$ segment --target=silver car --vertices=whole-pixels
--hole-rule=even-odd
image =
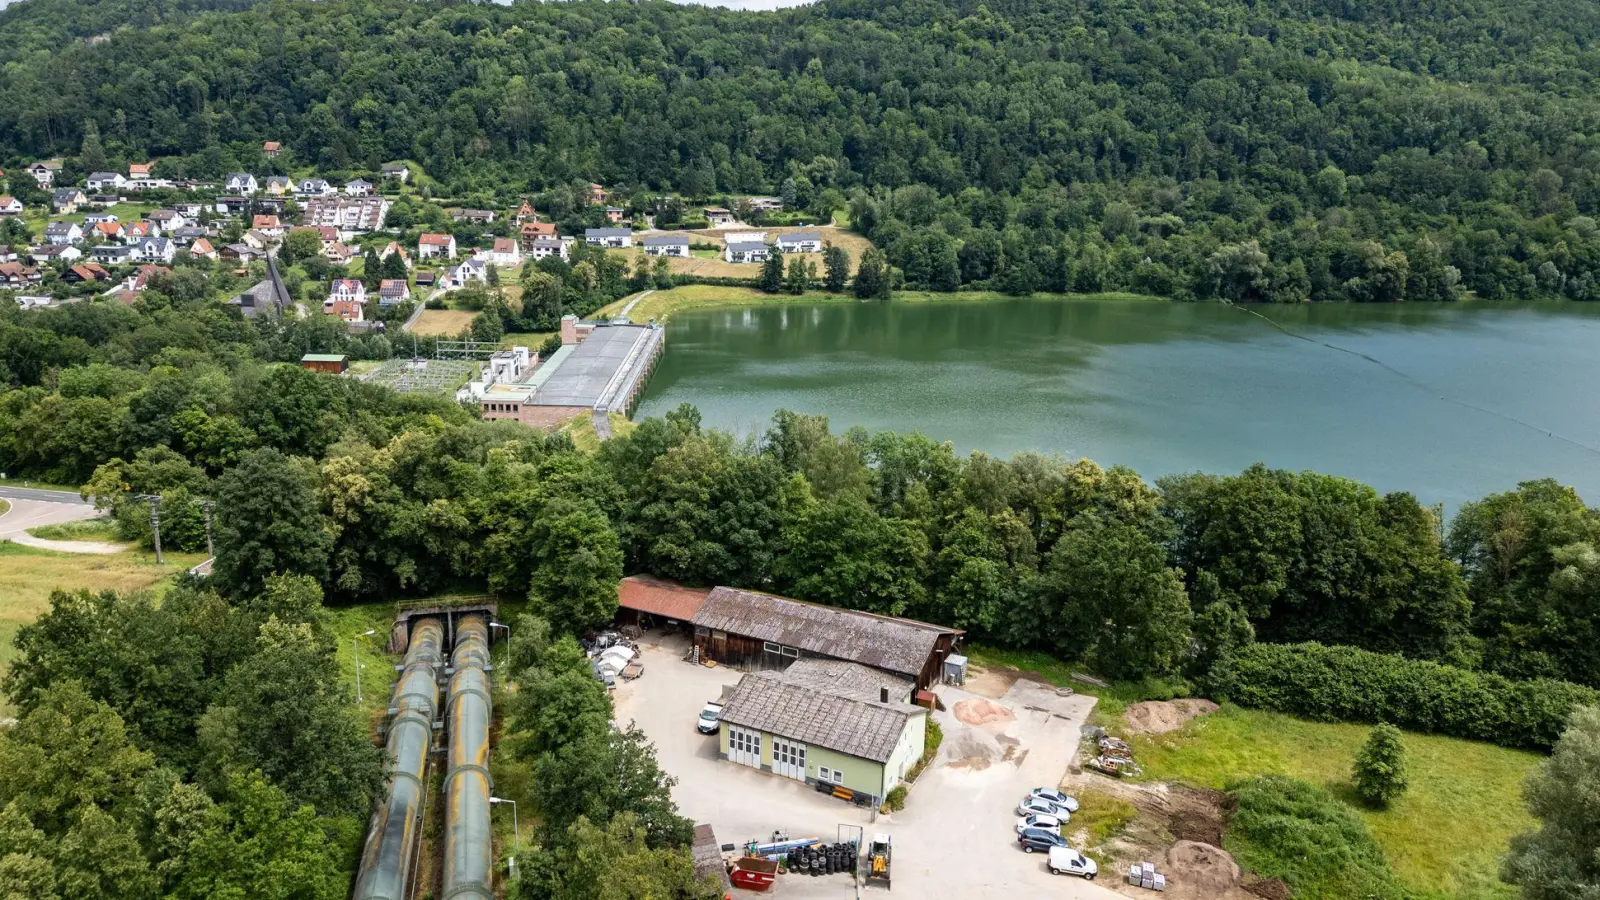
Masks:
[[[1030,791],[1029,796],[1047,801],[1071,813],[1077,812],[1079,805],[1077,800],[1065,794],[1058,790],[1040,787]]]
[[[1016,821],[1016,830],[1019,834],[1024,830],[1030,828],[1048,831],[1059,834],[1061,825],[1061,819],[1053,815],[1035,814],[1020,816]]]
[[[1048,801],[1037,797],[1025,797],[1017,808],[1017,814],[1021,816],[1040,815],[1054,817],[1064,824],[1070,819],[1070,813],[1066,809]]]

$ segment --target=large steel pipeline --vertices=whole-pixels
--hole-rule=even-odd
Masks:
[[[449,744],[449,768],[445,780],[446,826],[441,900],[492,900],[490,810],[491,783],[488,767],[489,727],[492,710],[486,666],[489,662],[489,633],[486,618],[480,614],[466,614],[457,622],[453,658],[454,673],[450,681],[447,701]]]
[[[423,777],[432,738],[432,727],[438,707],[439,691],[436,669],[442,662],[443,634],[439,620],[428,618],[414,624],[392,705],[397,710],[389,727],[386,749],[390,764],[387,794],[374,811],[362,855],[353,900],[404,900],[418,839],[424,793]]]

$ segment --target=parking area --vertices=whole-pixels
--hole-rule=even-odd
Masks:
[[[1120,895],[1098,884],[1049,875],[1042,854],[1024,855],[1015,843],[1015,804],[1030,788],[1061,783],[1094,700],[1080,695],[1061,696],[1048,685],[1020,679],[992,698],[946,686],[937,691],[947,709],[934,713],[946,736],[938,757],[912,788],[904,811],[882,816],[818,793],[804,783],[720,760],[717,736],[699,735],[694,724],[700,708],[744,673],[723,667],[707,668],[683,662],[686,639],[649,632],[640,643],[645,675],[636,681],[620,683],[614,695],[615,717],[621,723],[635,722],[655,743],[663,769],[678,779],[673,796],[684,816],[712,824],[722,844],[767,838],[775,830],[834,841],[842,826],[893,835],[895,891],[911,897],[1012,898],[1031,890],[1079,900],[1109,900]],[[784,876],[770,894],[794,898],[855,896],[850,878]]]

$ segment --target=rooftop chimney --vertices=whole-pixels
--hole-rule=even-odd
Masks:
[[[880,702],[886,704],[890,702],[890,693],[888,687],[880,687]]]

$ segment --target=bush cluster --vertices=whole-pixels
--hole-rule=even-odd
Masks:
[[[1507,746],[1546,749],[1554,745],[1575,706],[1600,703],[1600,691],[1572,683],[1551,679],[1512,680],[1502,676],[1348,647],[1315,644],[1257,644],[1249,645],[1219,662],[1208,679],[1210,693],[1248,707],[1279,711],[1321,721],[1387,722],[1407,729],[1492,742]]]
[[[1364,900],[1402,900],[1409,895],[1396,880],[1383,853],[1360,817],[1321,787],[1284,776],[1264,776],[1231,785],[1227,794],[1236,805],[1224,844],[1242,866],[1267,878],[1279,878],[1289,885],[1295,897],[1307,900],[1357,898]]]

